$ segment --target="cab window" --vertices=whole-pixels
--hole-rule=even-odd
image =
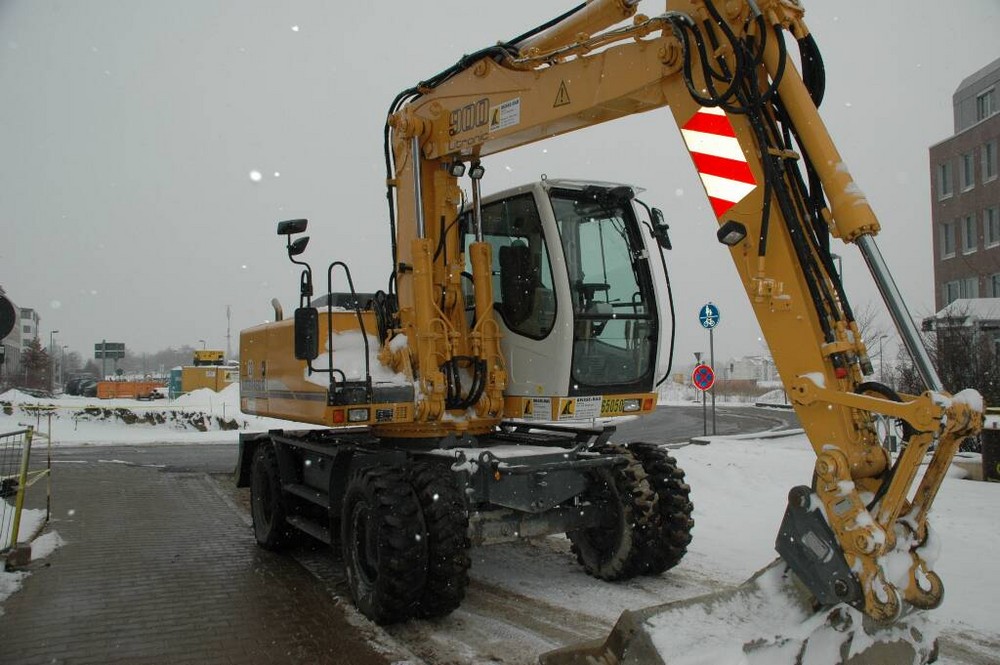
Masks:
[[[556,307],[549,255],[534,197],[529,193],[482,206],[483,239],[492,246],[494,306],[510,331],[539,340],[548,335],[554,326]],[[466,246],[474,240],[470,213],[465,213],[464,222]],[[471,266],[467,260],[467,270],[471,271]]]

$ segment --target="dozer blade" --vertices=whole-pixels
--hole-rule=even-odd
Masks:
[[[846,605],[816,610],[812,596],[780,558],[735,589],[623,613],[607,639],[564,648],[541,655],[540,665],[922,665],[936,661],[936,637],[923,613],[913,610],[905,613],[890,626],[875,626],[859,611]]]

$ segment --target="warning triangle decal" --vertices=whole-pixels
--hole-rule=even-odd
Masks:
[[[571,102],[566,85],[565,81],[561,81],[559,89],[553,107],[557,107],[570,104]]]

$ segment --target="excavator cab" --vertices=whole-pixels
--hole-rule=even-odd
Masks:
[[[503,334],[501,343],[510,376],[509,395],[561,395],[573,397],[650,393],[658,377],[658,352],[660,337],[665,334],[655,284],[662,281],[658,241],[640,221],[641,206],[636,205],[634,187],[598,182],[547,179],[483,198],[481,213],[484,240],[491,245],[493,256],[493,308]],[[462,236],[467,246],[474,240],[471,210],[462,217]]]

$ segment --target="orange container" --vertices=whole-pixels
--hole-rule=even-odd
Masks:
[[[165,383],[158,381],[100,381],[97,386],[97,397],[101,399],[122,398],[148,398],[155,388],[165,387]]]

